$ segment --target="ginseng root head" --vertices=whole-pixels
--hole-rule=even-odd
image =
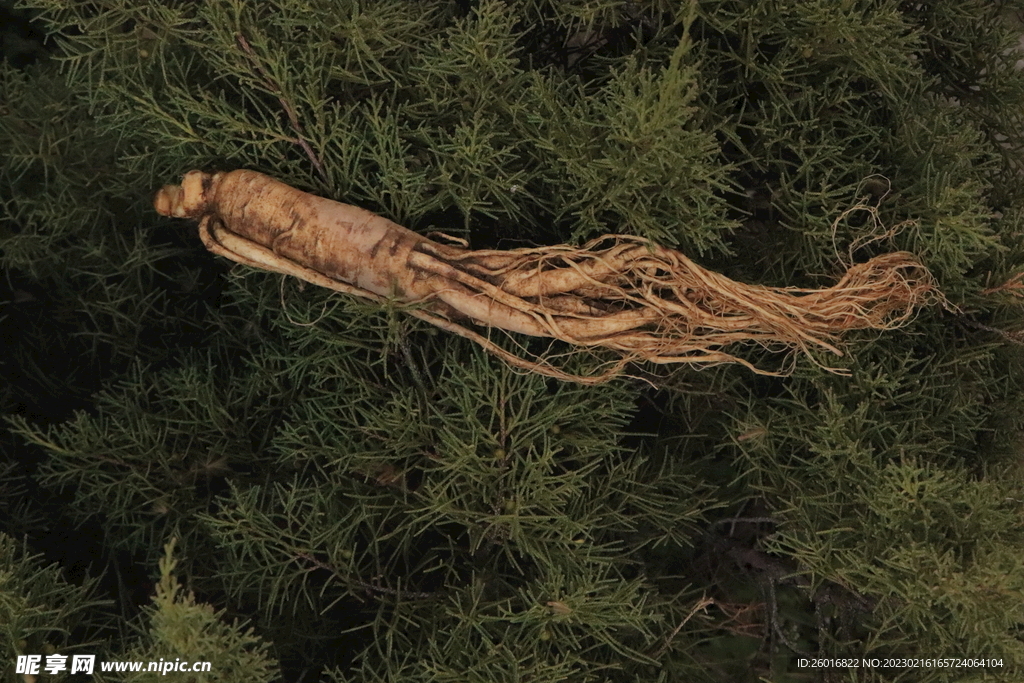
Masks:
[[[158,190],[154,198],[153,204],[156,211],[161,215],[182,218],[199,219],[208,212],[215,199],[217,186],[222,174],[218,173],[212,175],[201,171],[190,171],[184,175],[181,186],[167,185]]]

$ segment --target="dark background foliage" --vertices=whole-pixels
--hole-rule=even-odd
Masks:
[[[103,659],[211,660],[211,678],[302,681],[971,680],[981,669],[925,667],[815,671],[797,666],[799,657],[995,657],[988,680],[1019,681],[1024,652],[1021,420],[1021,141],[1020,2],[517,0],[513,2],[184,1],[0,2],[0,266],[0,374],[0,649],[10,681],[16,654],[95,652]],[[648,236],[740,281],[777,286],[826,287],[848,261],[895,249],[914,252],[934,273],[950,305],[924,308],[905,329],[849,336],[843,357],[797,358],[787,377],[762,377],[737,366],[630,369],[635,376],[588,388],[517,373],[473,347],[403,315],[226,263],[202,250],[191,226],[161,219],[150,208],[151,191],[192,168],[257,169],[312,192],[366,207],[422,232],[440,229],[482,248],[577,242],[609,231]],[[776,368],[781,360],[754,348],[738,350],[758,365]],[[584,371],[603,358],[569,353],[567,367]]]

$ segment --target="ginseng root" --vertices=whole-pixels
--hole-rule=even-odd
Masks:
[[[246,265],[297,277],[316,285],[381,302],[390,299],[416,305],[408,313],[472,340],[515,366],[557,378],[592,384],[614,377],[630,362],[709,364],[736,362],[762,374],[773,374],[723,350],[733,343],[755,343],[774,350],[824,349],[839,356],[839,333],[856,329],[889,329],[906,322],[918,305],[941,297],[928,271],[909,252],[888,253],[851,267],[834,286],[819,290],[775,288],[742,284],[700,267],[679,252],[630,235],[605,235],[577,248],[566,245],[508,250],[472,250],[433,241],[370,211],[305,193],[257,172],[238,170],[227,173],[188,172],[179,186],[169,185],[158,191],[153,204],[161,215],[199,220],[200,237],[209,251]],[[599,375],[583,376],[568,374],[543,361],[526,360],[501,348],[466,324],[565,341],[580,347],[602,347],[619,351],[620,359]]]

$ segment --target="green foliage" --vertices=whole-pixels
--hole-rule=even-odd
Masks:
[[[1020,274],[1024,268],[1021,167],[1024,72],[1015,68],[1023,2],[852,0],[561,1],[243,0],[33,0],[19,3],[54,39],[49,61],[0,65],[0,260],[4,270],[0,406],[7,417],[0,445],[0,532],[26,534],[34,547],[68,546],[60,530],[74,523],[101,539],[106,577],[161,570],[154,603],[148,578],[71,584],[0,535],[0,645],[7,653],[91,647],[127,659],[210,659],[211,678],[304,681],[811,681],[797,657],[971,656],[1001,658],[1003,666],[980,670],[858,670],[854,680],[1020,680],[1024,659],[1021,427]],[[390,306],[373,306],[210,257],[189,228],[155,216],[151,191],[189,169],[253,168],[319,194],[364,206],[423,233],[438,229],[485,248],[582,241],[610,231],[647,236],[745,283],[826,287],[845,264],[886,250],[911,250],[931,269],[948,299],[899,330],[850,336],[836,376],[802,359],[788,378],[757,378],[741,368],[630,369],[638,377],[587,388],[525,375]],[[495,337],[577,369],[600,361],[536,339]],[[116,629],[98,631],[112,619],[95,595],[118,597]],[[177,569],[166,542],[182,543]]]
[[[24,546],[7,535],[0,534],[0,650],[4,657],[3,680],[12,683],[28,680],[27,675],[15,674],[15,663],[19,655],[42,655],[42,666],[49,655],[96,655],[92,676],[101,681],[152,680],[153,674],[145,671],[114,673],[103,671],[103,662],[143,662],[143,668],[150,662],[211,662],[210,673],[175,671],[171,674],[189,681],[245,681],[268,682],[276,679],[276,663],[266,653],[268,645],[238,624],[228,625],[211,606],[197,602],[193,594],[185,594],[174,575],[173,541],[166,545],[166,557],[159,562],[160,574],[152,604],[147,610],[145,627],[139,629],[139,637],[120,643],[124,650],[111,650],[108,639],[113,619],[108,610],[109,602],[96,599],[98,581],[86,580],[80,587],[67,582],[57,565],[45,566],[40,557],[29,554]],[[43,681],[73,680],[66,671],[54,674],[41,669],[37,679]]]
[[[551,161],[560,172],[553,180],[556,196],[561,198],[560,214],[577,217],[571,237],[599,234],[613,225],[618,232],[642,235],[669,245],[682,241],[702,253],[710,247],[722,248],[720,231],[734,226],[722,221],[723,204],[714,194],[726,188],[723,172],[729,170],[714,162],[718,146],[712,133],[702,128],[698,108],[693,105],[697,94],[697,69],[690,57],[691,43],[685,32],[665,64],[652,69],[640,55],[632,54],[614,67],[599,86],[557,76],[542,80],[546,107],[536,116],[543,121],[539,134],[541,147],[554,157]]]
[[[107,602],[96,598],[97,583],[94,579],[77,586],[67,582],[58,566],[45,564],[40,556],[31,554],[24,544],[0,532],[0,653],[5,664],[0,671],[4,683],[15,683],[24,680],[14,672],[17,655],[40,655],[90,653],[105,650],[100,639],[109,620],[103,610]],[[45,677],[47,681],[67,680],[66,674]]]
[[[170,675],[188,682],[202,683],[209,681],[268,683],[276,679],[277,663],[267,654],[268,644],[260,640],[251,629],[237,623],[229,625],[222,620],[224,615],[209,605],[198,602],[191,592],[186,594],[174,574],[176,563],[173,555],[175,543],[173,538],[165,548],[165,557],[159,562],[160,576],[148,615],[148,628],[142,640],[123,655],[125,660],[151,662],[185,662],[193,665],[198,662],[210,662],[210,672],[175,670]],[[155,674],[142,671],[114,675],[104,674],[101,678],[124,681],[150,681]]]

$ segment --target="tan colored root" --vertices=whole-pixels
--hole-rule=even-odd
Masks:
[[[843,332],[860,329],[889,330],[907,321],[918,305],[943,300],[927,270],[909,252],[888,253],[849,268],[834,286],[821,290],[765,287],[740,283],[699,266],[679,252],[630,235],[606,235],[579,247],[565,245],[504,251],[477,250],[435,242],[364,210],[309,195],[250,171],[211,175],[196,171],[187,174],[182,187],[166,186],[154,199],[159,213],[200,220],[200,237],[209,250],[246,265],[294,276],[320,286],[383,303],[385,291],[394,291],[416,317],[471,340],[519,369],[591,385],[612,378],[631,362],[702,365],[737,362],[760,374],[780,374],[758,368],[724,350],[733,344],[756,344],[773,351],[797,350],[810,355],[814,348],[842,356],[838,343]],[[462,323],[469,321],[479,326],[563,340],[579,347],[613,349],[620,358],[598,375],[582,377],[563,372],[542,360],[527,360],[509,352]],[[239,195],[255,187],[252,200]]]
[[[211,226],[209,217],[203,219],[200,228],[202,240],[212,252],[253,267],[292,276],[315,285],[382,304],[386,303],[385,298],[327,277],[318,272],[299,265],[278,269],[260,265],[260,261],[273,260],[273,252],[238,237],[216,225]],[[560,370],[542,361],[529,361],[507,351],[482,335],[446,319],[417,308],[408,308],[407,313],[439,328],[470,340],[514,367],[562,380],[590,385],[599,384],[619,375],[631,359],[622,359],[599,373],[588,376],[573,375]]]
[[[789,348],[808,352],[814,346],[842,356],[836,344],[841,333],[857,329],[891,329],[907,321],[917,305],[941,298],[928,271],[907,252],[888,253],[851,267],[835,286],[817,291],[741,284],[697,265],[677,251],[660,247],[636,236],[606,235],[578,248],[563,245],[506,252],[467,252],[447,259],[446,275],[470,287],[475,281],[481,294],[533,316],[547,334],[580,346],[596,346],[614,349],[632,359],[656,363],[698,363],[740,362],[759,373],[770,374],[720,350],[736,342],[755,343],[774,350]],[[439,273],[442,269],[424,261],[416,264]]]

